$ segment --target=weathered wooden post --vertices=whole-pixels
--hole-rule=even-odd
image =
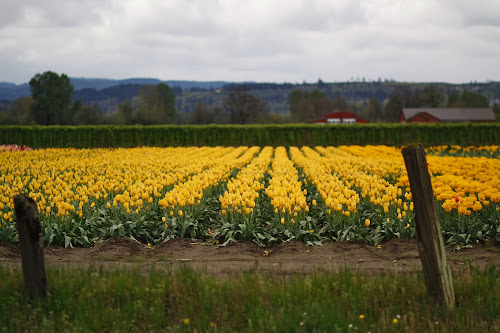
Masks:
[[[23,273],[26,287],[31,298],[40,297],[45,299],[47,295],[47,282],[44,264],[43,247],[43,239],[37,206],[34,200],[22,194],[19,194],[14,197],[14,202],[16,218],[16,226],[18,233],[21,253]]]
[[[424,149],[421,145],[405,147],[402,151],[406,166],[413,198],[414,206],[416,230],[418,243],[418,247],[422,263],[425,282],[429,296],[450,308],[455,306],[455,298],[451,270],[446,260],[446,256],[443,238],[434,203],[434,197]]]

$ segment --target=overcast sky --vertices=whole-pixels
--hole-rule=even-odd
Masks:
[[[344,81],[357,78],[371,80],[390,78],[400,81],[423,82],[437,81],[457,83],[475,81],[500,80],[500,0],[424,0],[412,1],[388,0],[91,0],[0,0],[0,81],[19,83],[26,82],[36,74],[49,70],[75,77],[124,79],[134,77],[147,77],[168,80],[287,82],[316,82],[320,77],[324,82]]]

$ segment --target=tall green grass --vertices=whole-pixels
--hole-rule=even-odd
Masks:
[[[0,266],[0,331],[64,331],[87,332],[106,331],[243,332],[332,332],[359,331],[386,332],[409,331],[417,332],[438,331],[460,332],[467,331],[494,331],[500,327],[500,271],[492,267],[482,270],[471,268],[470,273],[456,274],[454,280],[457,303],[456,309],[451,311],[433,303],[427,296],[421,273],[359,275],[346,270],[338,273],[319,272],[308,275],[284,276],[254,272],[219,277],[186,269],[161,271],[152,269],[148,272],[106,269],[95,267],[80,270],[73,267],[47,270],[50,292],[49,300],[32,302],[26,297],[21,270]]]

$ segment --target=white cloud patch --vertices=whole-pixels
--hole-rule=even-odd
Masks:
[[[255,0],[251,1],[239,0],[89,0],[2,0],[0,6],[0,81],[26,82],[36,73],[51,70],[71,76],[123,78],[132,77],[153,77],[164,79],[288,82],[316,81],[319,77],[324,81],[342,81],[352,77],[387,78],[409,81],[439,81],[460,82],[500,79],[500,69],[497,64],[500,55],[500,2],[485,0],[424,0],[413,2],[390,0]]]

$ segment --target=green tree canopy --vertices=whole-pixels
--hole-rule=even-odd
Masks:
[[[332,111],[334,108],[334,102],[328,98],[325,92],[318,90],[313,90],[310,94],[309,92],[296,89],[297,90],[292,91],[289,98],[290,112],[292,121],[299,122],[305,122],[314,120],[322,115]]]
[[[127,125],[132,123],[133,109],[132,104],[130,100],[126,100],[120,104],[118,108],[118,110],[115,117],[116,117],[116,122],[119,124],[125,124]]]
[[[229,115],[231,124],[247,124],[266,123],[269,112],[267,105],[260,99],[255,96],[248,93],[246,87],[242,86],[237,86],[227,92],[224,102],[224,108]]]
[[[457,93],[452,93],[448,98],[448,106],[451,107],[489,107],[489,103],[487,97],[481,94],[473,92],[467,91],[463,91],[460,95]]]
[[[138,92],[138,100],[139,100],[137,113],[135,118],[136,122],[144,124],[162,124],[175,123],[177,119],[177,110],[175,104],[175,97],[168,85],[161,83],[155,86],[153,85],[143,85]]]
[[[368,104],[367,111],[368,116],[371,122],[382,121],[383,119],[383,110],[378,101],[375,97],[371,97]]]
[[[42,74],[36,74],[29,82],[31,92],[34,100],[33,111],[34,120],[40,125],[69,124],[72,120],[72,95],[74,89],[68,77],[64,74],[59,75],[51,71],[47,71]]]
[[[11,102],[5,110],[0,110],[0,124],[15,124],[26,125],[30,124],[33,120],[33,109],[34,101],[31,96],[24,96],[16,99]]]

